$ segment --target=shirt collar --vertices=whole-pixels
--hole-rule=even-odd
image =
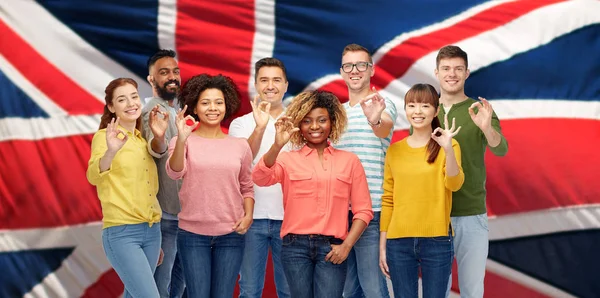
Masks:
[[[308,156],[309,155],[313,152],[317,152],[315,151],[317,150],[309,147],[305,144],[300,150],[300,151],[304,156]],[[331,145],[329,141],[328,140],[328,144],[329,146],[324,149],[324,153],[328,153],[328,154],[332,155],[335,149]]]

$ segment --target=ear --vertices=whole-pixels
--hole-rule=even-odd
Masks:
[[[466,71],[466,75],[465,80],[470,76],[470,71],[468,68]]]
[[[434,70],[434,76],[435,74],[436,78],[439,72],[437,66]]]
[[[107,105],[108,108],[111,113],[115,113],[115,110],[113,106],[111,105]]]
[[[370,77],[373,77],[375,73],[375,66],[373,63],[373,66],[371,67],[372,71],[371,69],[371,73]]]
[[[146,79],[147,79],[148,83],[153,87],[154,87],[153,78],[153,76],[152,75],[148,75]]]
[[[438,115],[440,111],[441,107],[441,103],[440,103],[437,108],[435,115],[435,117],[438,117]]]

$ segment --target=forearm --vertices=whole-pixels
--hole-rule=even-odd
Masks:
[[[488,146],[493,147],[495,147],[499,145],[501,141],[502,137],[494,128],[490,126],[489,128],[483,131],[484,134],[488,144]]]
[[[278,144],[273,144],[269,150],[263,157],[264,162],[266,167],[271,168],[275,163],[277,159],[277,157],[282,148],[283,147],[276,145]]]
[[[343,245],[347,246],[351,249],[358,240],[366,228],[367,227],[367,223],[360,219],[354,219],[352,223],[352,226],[346,238],[342,244]]]
[[[244,198],[244,206],[245,216],[249,216],[251,218],[253,217],[253,213],[255,202],[253,198]]]
[[[253,159],[257,156],[264,135],[265,129],[265,128],[254,127],[256,128],[254,130],[248,139],[248,142],[252,151]]]
[[[394,123],[390,117],[386,114],[382,113],[380,117],[381,121],[381,125],[371,125],[371,127],[375,135],[380,138],[387,138],[392,130],[393,129]],[[376,123],[379,121],[374,121],[376,122],[370,122],[372,123]]]
[[[116,154],[117,153],[110,152],[107,150],[104,155],[100,160],[99,163],[100,173],[107,171],[109,169],[110,169],[111,164]]]
[[[387,240],[387,231],[382,231],[384,232],[380,232],[379,244],[380,252],[384,252],[386,250]]]
[[[448,149],[444,148],[444,149],[446,156],[446,162],[445,166],[446,172],[446,176],[451,177],[453,177],[459,174],[459,166],[453,149],[452,147]]]
[[[178,139],[176,142],[175,148],[173,149],[173,153],[169,160],[169,166],[172,170],[176,172],[180,172],[183,171],[184,167],[184,153],[185,141],[182,142]]]
[[[152,151],[156,153],[156,154],[160,154],[164,153],[167,149],[167,144],[166,144],[164,136],[163,137],[159,139],[157,138],[153,138],[151,142],[151,147]]]

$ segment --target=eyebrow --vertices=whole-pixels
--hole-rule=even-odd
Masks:
[[[164,67],[165,68],[161,68],[157,71],[161,72],[159,71],[167,70],[167,71],[172,69],[168,68]],[[173,67],[173,70],[177,70],[181,69],[179,67],[175,67],[174,69]]]

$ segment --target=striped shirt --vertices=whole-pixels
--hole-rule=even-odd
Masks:
[[[383,183],[383,172],[386,152],[391,142],[393,131],[393,127],[387,138],[379,138],[375,135],[359,103],[351,107],[348,101],[342,105],[346,110],[348,121],[347,129],[338,143],[334,145],[335,148],[352,152],[358,156],[364,168],[366,175],[372,202],[372,207],[373,211],[381,211],[381,197],[383,193],[382,185]],[[386,98],[386,108],[384,111],[395,121],[397,117],[396,105],[391,101]]]

